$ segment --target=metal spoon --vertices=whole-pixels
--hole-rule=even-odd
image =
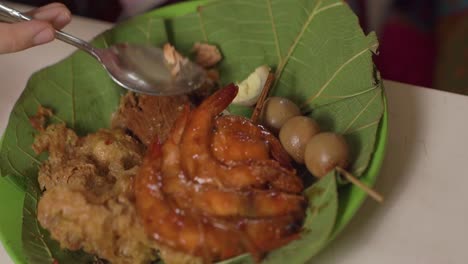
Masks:
[[[114,45],[104,49],[94,47],[89,43],[66,33],[56,30],[56,38],[62,41],[72,45],[88,53],[98,60],[107,71],[112,79],[121,86],[132,91],[153,95],[163,96],[184,94],[197,89],[202,85],[206,77],[204,69],[194,63],[188,61],[181,66],[179,73],[175,77],[171,74],[169,65],[164,57],[162,49],[154,46],[127,44],[123,43]],[[27,16],[16,10],[6,6],[0,3],[0,19],[11,23],[31,20],[32,18]]]

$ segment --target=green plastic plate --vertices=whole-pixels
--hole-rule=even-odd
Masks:
[[[23,203],[24,193],[6,178],[0,178],[0,239],[4,247],[14,262],[18,264],[26,262],[23,252],[21,240],[22,207]],[[339,189],[339,212],[335,228],[329,242],[331,242],[343,229],[354,216],[366,197],[366,194],[356,187],[350,186],[346,186]],[[375,151],[369,166],[361,179],[364,183],[373,186],[378,176],[384,158],[386,146],[388,129],[388,124],[387,109],[385,104],[385,111],[378,131]],[[183,15],[187,13],[192,12],[201,4],[209,2],[214,0],[206,0],[202,1],[191,1],[159,9],[149,13],[148,15],[166,18]]]

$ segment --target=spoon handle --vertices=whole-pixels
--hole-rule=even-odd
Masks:
[[[97,57],[96,51],[94,47],[89,44],[89,43],[71,35],[59,30],[55,30],[56,39],[60,40],[76,47],[84,51],[85,51],[94,56]],[[28,21],[32,20],[32,18],[24,14],[19,11],[12,8],[8,7],[0,2],[0,20],[11,23],[24,21]]]

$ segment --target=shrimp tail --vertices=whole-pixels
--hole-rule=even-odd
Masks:
[[[274,160],[278,161],[281,166],[290,170],[294,170],[294,168],[292,165],[292,161],[289,155],[281,144],[280,141],[275,138],[274,137],[271,133],[264,131],[263,131],[269,144],[270,148],[270,153]]]
[[[239,87],[232,83],[217,91],[209,97],[200,105],[199,109],[208,110],[214,115],[216,115],[221,112],[228,107],[237,95],[238,93],[238,88]]]

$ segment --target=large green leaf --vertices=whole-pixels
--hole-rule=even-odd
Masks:
[[[183,7],[187,14],[176,17],[161,19],[164,12],[146,14],[121,24],[98,37],[93,43],[101,48],[119,42],[148,43],[159,46],[168,41],[188,56],[194,42],[205,41],[218,45],[225,58],[220,65],[222,81],[226,83],[242,80],[259,65],[268,64],[274,69],[277,77],[272,94],[289,97],[301,106],[304,112],[317,119],[323,129],[344,133],[350,144],[354,158],[351,169],[355,175],[362,175],[366,170],[375,148],[376,135],[383,111],[383,95],[380,80],[372,62],[372,56],[377,47],[375,35],[366,36],[359,27],[357,18],[342,0],[221,0],[211,1],[194,12],[196,3],[188,3]],[[12,176],[20,187],[26,190],[28,176],[35,179],[38,165],[46,156],[36,156],[31,149],[34,133],[27,119],[36,112],[39,105],[52,108],[56,114],[53,121],[64,122],[82,135],[109,125],[111,115],[116,109],[123,90],[115,85],[93,58],[79,51],[57,64],[40,71],[33,75],[23,93],[13,109],[0,151],[0,174]],[[324,245],[329,232],[335,223],[336,195],[335,181],[329,176],[312,187],[317,188],[325,184],[332,189],[319,196],[307,194],[313,206],[329,200],[328,207],[314,215],[309,214],[305,226],[313,230],[303,234],[303,238],[271,254],[267,261],[303,260],[313,255]],[[25,218],[24,231],[34,227],[34,211],[38,195],[29,188],[25,201]],[[47,237],[47,233],[37,227],[38,237]],[[43,257],[51,256],[45,250],[33,254]],[[57,248],[52,246],[48,249],[55,255]],[[340,199],[340,213],[345,211]],[[244,256],[231,261],[245,261]],[[321,228],[317,234],[312,228]],[[338,214],[338,220],[344,219]]]

